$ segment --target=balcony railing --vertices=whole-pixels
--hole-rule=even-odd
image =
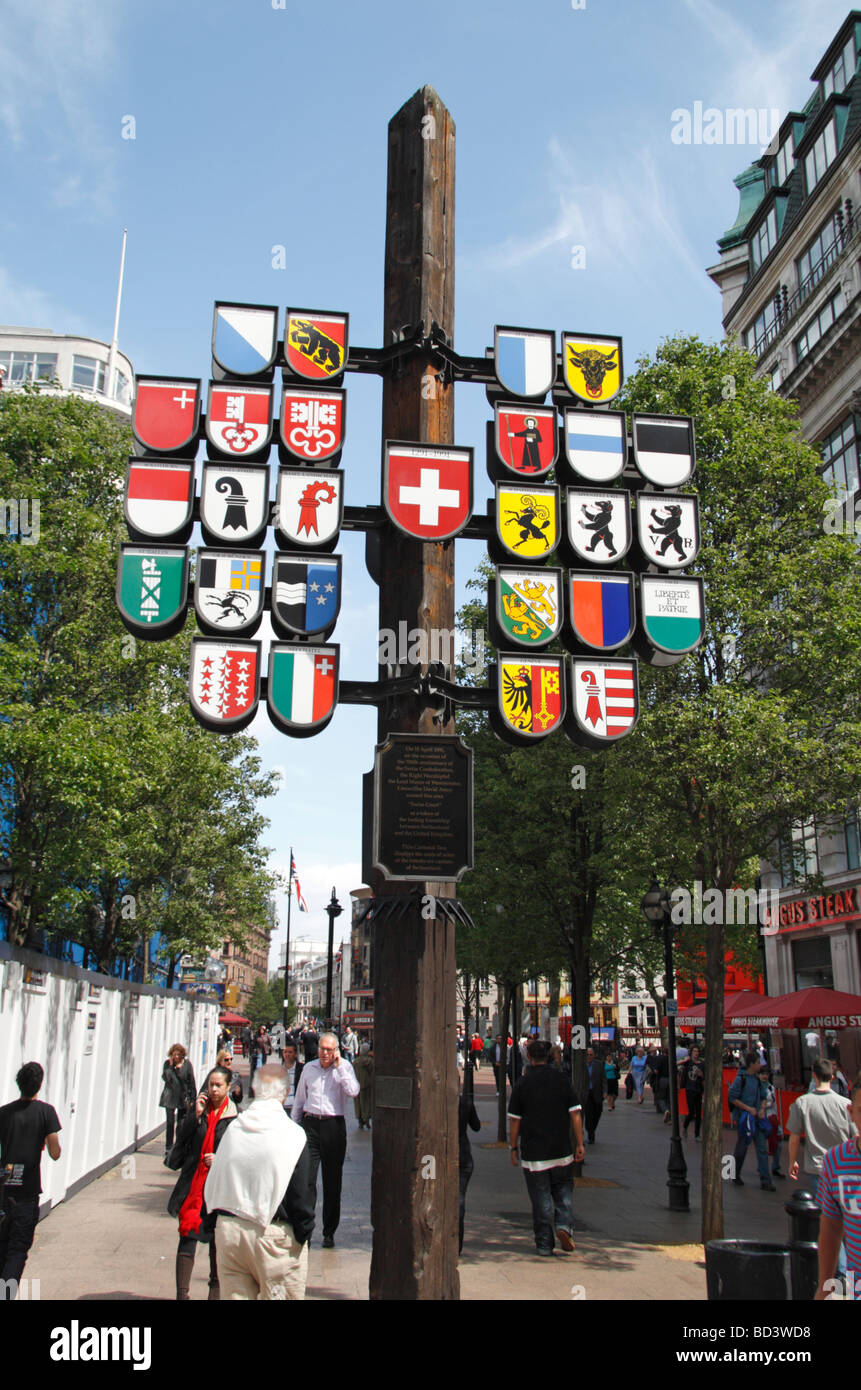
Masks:
[[[757,359],[761,359],[796,318],[804,305],[831,269],[837,263],[852,244],[861,241],[861,226],[855,218],[851,200],[847,199],[836,215],[837,224],[835,240],[812,268],[791,297],[785,284],[780,286],[772,301],[775,317],[764,333],[754,343]]]

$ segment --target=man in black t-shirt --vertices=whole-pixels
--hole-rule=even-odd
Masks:
[[[20,1281],[33,1240],[38,1219],[42,1152],[46,1146],[53,1161],[60,1158],[61,1150],[58,1136],[61,1126],[56,1112],[52,1106],[35,1098],[42,1084],[44,1072],[40,1064],[31,1061],[21,1068],[16,1077],[21,1099],[0,1108],[0,1177],[5,1178],[0,1189],[0,1299],[7,1299]]]
[[[581,1107],[569,1077],[557,1068],[547,1066],[549,1044],[536,1038],[527,1047],[530,1066],[513,1089],[509,1106],[511,1161],[517,1167],[519,1146],[524,1174],[532,1205],[535,1240],[539,1255],[552,1256],[556,1238],[565,1254],[573,1251],[573,1163],[584,1159]]]

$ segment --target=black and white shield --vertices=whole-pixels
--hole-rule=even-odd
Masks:
[[[632,431],[634,458],[639,472],[650,483],[659,488],[678,488],[690,480],[694,472],[695,454],[693,420],[689,417],[650,416],[633,414]]]
[[[341,556],[292,554],[277,552],[274,557],[272,588],[272,626],[278,634],[287,637],[329,634],[335,626],[341,604]]]
[[[248,547],[249,543],[261,537],[268,523],[269,513],[269,465],[239,467],[232,463],[208,461],[204,464],[200,506],[200,519],[206,541],[212,545],[231,544]]]
[[[248,551],[242,552],[202,548],[198,552],[194,599],[196,616],[202,631],[214,634],[229,633],[246,636],[254,635],[263,613],[265,556],[263,551]]]
[[[648,561],[664,569],[683,569],[696,558],[700,544],[698,505],[696,496],[657,494],[644,492],[637,495],[638,540],[641,550]]]
[[[630,495],[627,490],[568,488],[567,493],[567,534],[569,546],[579,560],[600,565],[612,565],[627,553],[631,543]]]

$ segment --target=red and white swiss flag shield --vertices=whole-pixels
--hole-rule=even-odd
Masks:
[[[201,383],[199,379],[166,379],[148,376],[137,376],[132,424],[135,437],[144,450],[167,453],[195,452],[200,419]]]
[[[464,529],[472,514],[472,449],[399,442],[386,440],[384,454],[383,498],[388,516],[404,533],[422,540],[439,541],[456,536]]]

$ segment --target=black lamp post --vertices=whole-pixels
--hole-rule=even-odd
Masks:
[[[676,1054],[675,1015],[669,1011],[669,1001],[675,999],[673,954],[673,927],[670,896],[666,888],[660,888],[656,876],[641,905],[644,915],[651,924],[657,938],[663,938],[664,952],[665,989],[668,1006],[669,1095],[671,1120],[671,1140],[668,1166],[669,1210],[674,1211],[689,1211],[689,1183],[687,1179],[687,1168],[679,1130],[678,1097],[678,1076]]]
[[[342,913],[343,909],[337,900],[334,885],[330,900],[325,909],[329,920],[326,997],[326,1027],[333,1027],[332,1010],[333,953],[334,923],[335,919]]]

